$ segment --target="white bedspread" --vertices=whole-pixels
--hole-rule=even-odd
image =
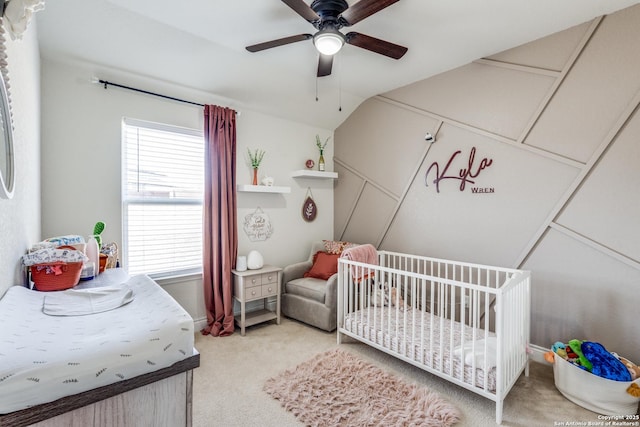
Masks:
[[[4,414],[113,383],[167,367],[193,354],[194,334],[193,320],[185,310],[155,282],[146,276],[136,276],[125,281],[136,296],[131,302],[113,310],[81,316],[50,316],[43,313],[43,299],[52,293],[40,292],[17,286],[11,287],[0,301],[0,413]]]

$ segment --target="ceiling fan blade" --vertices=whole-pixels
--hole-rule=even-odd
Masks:
[[[292,9],[306,20],[311,23],[312,23],[320,19],[320,18],[313,9],[312,9],[302,0],[281,0]]]
[[[406,47],[395,44],[356,32],[349,32],[346,36],[346,42],[352,45],[395,59],[400,59],[408,50]]]
[[[269,41],[245,47],[250,52],[256,52],[297,42],[307,40],[314,37],[310,34],[301,34],[299,35],[291,36]]]
[[[341,15],[346,22],[346,26],[354,25],[356,23],[399,1],[400,0],[360,0],[351,6],[345,11]]]
[[[333,55],[329,55],[319,54],[319,61],[318,66],[317,77],[322,77],[330,75],[332,71]]]

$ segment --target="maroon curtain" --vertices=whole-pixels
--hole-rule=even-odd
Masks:
[[[236,186],[236,112],[231,109],[205,104],[204,113],[205,156],[205,182],[203,240],[203,269],[204,293],[208,324],[201,332],[206,335],[221,336],[231,335],[234,331],[233,300],[233,283],[231,271],[235,263],[237,253]]]

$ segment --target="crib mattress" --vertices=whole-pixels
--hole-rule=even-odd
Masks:
[[[149,277],[143,275],[131,277],[125,276],[126,284],[134,291],[134,299],[130,303],[106,312],[79,316],[50,316],[43,313],[44,293],[17,286],[11,287],[0,301],[0,414],[5,414],[131,378],[161,369],[192,356],[194,341],[194,327],[192,318],[177,302]]]
[[[453,377],[468,384],[485,390],[495,394],[496,386],[496,370],[494,366],[483,369],[476,361],[475,374],[473,365],[462,363],[461,357],[455,354],[455,349],[461,345],[463,334],[465,343],[485,338],[485,330],[465,326],[458,322],[433,316],[433,322],[430,313],[417,310],[407,310],[405,323],[404,311],[396,318],[396,308],[383,307],[371,307],[355,311],[345,316],[344,329],[367,341],[372,342],[434,370]],[[486,337],[495,337],[495,333],[487,332]]]

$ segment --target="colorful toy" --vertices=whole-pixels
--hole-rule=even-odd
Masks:
[[[552,352],[556,354],[566,360],[568,359],[566,349],[566,347],[564,343],[558,341],[553,344],[551,348]],[[551,355],[551,359],[550,363],[553,363],[553,355]]]
[[[639,378],[640,378],[640,366],[637,365],[625,358],[620,356],[615,353],[612,353],[615,357],[619,359],[625,366],[629,372],[633,381]]]
[[[99,250],[102,246],[102,242],[101,235],[105,228],[105,223],[101,221],[99,221],[94,225],[93,236],[96,240],[98,244],[98,245]]]
[[[634,381],[640,377],[640,366],[639,366],[615,353],[608,352],[600,343],[588,341],[583,341],[576,339],[572,339],[567,344],[557,341],[551,347],[551,351],[544,353],[544,359],[549,363],[553,364],[555,355],[562,357],[565,360],[582,369],[604,378],[619,381]],[[632,389],[629,393],[640,393],[640,387]]]
[[[569,340],[569,346],[577,356],[579,360],[579,364],[584,367],[587,371],[592,372],[592,364],[589,359],[584,356],[582,348],[582,341],[575,339]]]
[[[553,364],[554,362],[554,354],[557,354],[552,351],[549,351],[544,353],[544,359],[549,363]]]
[[[631,375],[626,366],[612,354],[605,349],[601,344],[596,342],[584,341],[581,346],[582,353],[584,358],[587,359],[592,366],[591,372],[594,374],[603,378],[624,382],[631,381]]]
[[[567,357],[566,360],[576,365],[577,366],[584,368],[582,365],[580,365],[578,356],[569,345],[565,349]]]
[[[636,383],[632,383],[626,390],[628,394],[629,394],[634,397],[639,398],[640,398],[640,385],[639,387]]]

